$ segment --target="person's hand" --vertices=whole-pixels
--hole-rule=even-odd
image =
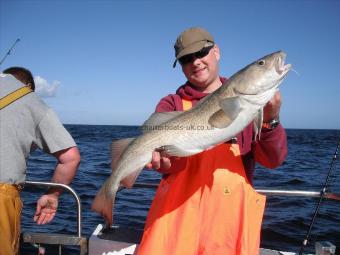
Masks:
[[[38,225],[45,224],[51,222],[55,215],[58,207],[58,196],[54,194],[46,194],[42,196],[41,196],[39,200],[37,202],[37,206],[36,211],[34,216],[34,220]]]
[[[279,115],[281,104],[281,94],[278,90],[273,97],[265,106],[263,110],[263,122],[269,122],[274,119],[278,117]]]
[[[146,166],[147,168],[152,169],[157,169],[168,170],[171,166],[171,164],[170,157],[169,157],[161,152],[157,151],[153,151],[152,157],[152,161],[148,164]]]

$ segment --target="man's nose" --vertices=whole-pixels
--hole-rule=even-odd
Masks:
[[[194,57],[193,56],[192,64],[195,65],[200,65],[202,62],[200,58]]]

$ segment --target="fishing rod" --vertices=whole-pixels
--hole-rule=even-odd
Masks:
[[[302,245],[300,249],[299,255],[303,255],[304,250],[309,241],[309,240],[313,225],[316,219],[322,201],[326,194],[326,188],[328,184],[330,177],[334,168],[337,157],[338,151],[340,145],[340,141],[339,140],[333,157],[331,162],[329,170],[327,175],[326,180],[320,193],[320,197],[316,208],[310,224],[309,229],[306,235],[304,241],[303,239]]]
[[[16,40],[13,44],[12,46],[8,51],[0,62],[0,66],[1,66],[7,57],[7,56],[11,54],[11,52],[15,46],[20,40],[19,38],[17,39]]]

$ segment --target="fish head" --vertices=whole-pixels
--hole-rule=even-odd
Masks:
[[[282,51],[278,51],[268,55],[252,63],[241,70],[232,77],[235,83],[234,90],[237,94],[250,95],[257,95],[267,91],[274,88],[276,89],[282,81],[287,74],[291,68],[291,64],[285,64],[286,53]]]

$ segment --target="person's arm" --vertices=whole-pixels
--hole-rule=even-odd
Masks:
[[[284,129],[280,123],[278,126],[272,129],[263,129],[260,136],[260,140],[253,142],[252,147],[254,154],[255,161],[259,163],[265,167],[273,169],[281,165],[285,159],[287,154],[287,140],[286,133]],[[264,108],[264,115],[263,122],[269,122],[274,119],[278,118],[282,101],[280,92],[278,91],[274,96],[267,104]]]
[[[52,178],[52,182],[66,184],[70,184],[73,179],[75,175],[80,162],[80,156],[79,151],[77,147],[72,147],[67,149],[56,152],[52,154],[58,161]],[[56,188],[50,188],[37,202],[37,206],[36,211],[34,215],[34,221],[38,224],[45,224],[51,222],[55,215],[58,207],[58,200],[63,190]]]
[[[270,131],[261,134],[261,140],[257,141],[252,144],[252,148],[254,155],[255,161],[259,163],[263,166],[267,168],[273,169],[281,165],[285,159],[287,155],[287,140],[285,130],[280,123],[276,128]]]

